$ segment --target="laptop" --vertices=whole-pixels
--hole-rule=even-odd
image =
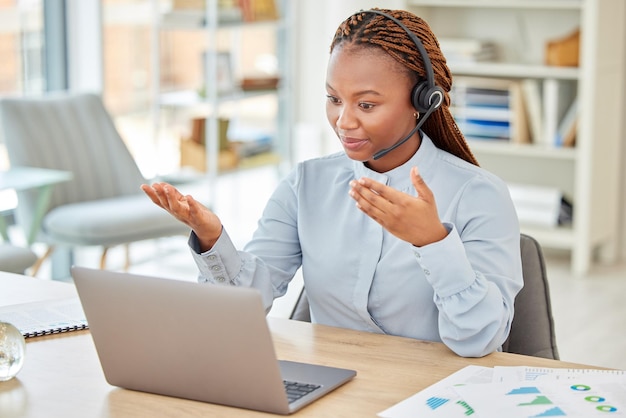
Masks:
[[[260,293],[257,289],[205,284],[74,266],[71,271],[105,377],[109,384],[126,389],[285,415],[295,412],[352,379],[357,373],[353,370],[319,365],[277,360]]]

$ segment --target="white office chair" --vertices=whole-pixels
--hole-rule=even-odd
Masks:
[[[7,243],[0,243],[0,271],[3,271],[20,274],[24,274],[26,270],[35,264],[37,260],[37,256],[34,252],[27,248],[20,247]]]
[[[189,228],[155,205],[140,189],[140,185],[146,182],[98,95],[86,93],[60,93],[52,95],[34,98],[0,98],[0,123],[11,166],[29,166],[64,170],[73,172],[73,180],[55,186],[37,240],[49,244],[49,255],[55,247],[100,246],[104,248],[101,263],[103,268],[106,261],[106,251],[109,247],[139,241],[189,233]],[[27,234],[36,210],[34,192],[20,192],[18,196],[17,221]],[[52,274],[69,277],[69,264],[66,271]],[[202,190],[194,190],[193,194],[203,198]]]

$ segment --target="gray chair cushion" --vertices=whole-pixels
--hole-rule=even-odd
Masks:
[[[0,243],[0,271],[4,271],[14,273],[23,274],[25,270],[33,265],[37,260],[36,254],[29,249],[20,247],[5,243]]]

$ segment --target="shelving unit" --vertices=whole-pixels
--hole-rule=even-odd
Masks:
[[[597,258],[609,263],[617,258],[621,125],[623,115],[624,37],[623,21],[626,7],[622,0],[407,0],[407,8],[425,19],[439,38],[459,38],[488,40],[496,43],[501,54],[497,62],[460,64],[448,63],[454,75],[537,80],[546,90],[549,84],[567,86],[578,102],[579,114],[575,148],[554,147],[550,138],[538,138],[531,144],[472,142],[471,146],[481,165],[511,183],[556,187],[574,203],[573,224],[562,227],[541,227],[522,224],[522,230],[538,239],[544,247],[571,251],[572,269],[573,274],[585,274]],[[544,65],[545,46],[548,41],[566,36],[577,28],[581,30],[579,67],[558,67]],[[543,122],[557,126],[567,105],[563,105],[550,116],[544,110],[541,115],[552,118]]]
[[[242,10],[234,6],[225,12],[221,1],[215,0],[194,1],[200,7],[177,9],[169,2],[154,0],[153,66],[155,83],[154,100],[154,129],[157,136],[175,115],[187,122],[190,131],[193,118],[205,118],[203,143],[193,144],[190,153],[204,154],[204,170],[209,182],[210,202],[215,202],[215,184],[220,174],[267,165],[275,166],[281,173],[291,165],[290,141],[293,122],[289,106],[291,95],[291,67],[287,59],[291,46],[289,33],[292,22],[289,4],[287,0],[276,0],[277,15],[276,19],[249,20],[240,14]],[[254,128],[261,129],[266,137],[271,136],[272,150],[260,155],[238,158],[235,151],[229,151],[234,157],[233,164],[225,168],[219,168],[220,154],[224,141],[224,133],[220,134],[219,121],[222,117],[238,124],[241,132]],[[273,86],[248,89],[243,87],[242,80],[247,76],[244,61],[250,66],[251,56],[257,52],[245,47],[244,42],[251,39],[248,31],[274,43],[271,57],[275,57],[277,70],[272,74],[265,74],[268,81],[275,76],[279,81]],[[161,57],[165,48],[173,55],[176,48],[193,48],[197,50],[192,61],[173,64],[195,66],[190,73],[195,73],[194,80],[168,80]],[[195,33],[191,46],[177,43],[175,36],[182,33]],[[168,37],[175,39],[168,42]]]

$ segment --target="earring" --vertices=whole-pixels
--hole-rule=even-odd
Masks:
[[[416,120],[418,120],[420,115],[419,114],[418,112],[414,112],[414,113],[413,115]]]

